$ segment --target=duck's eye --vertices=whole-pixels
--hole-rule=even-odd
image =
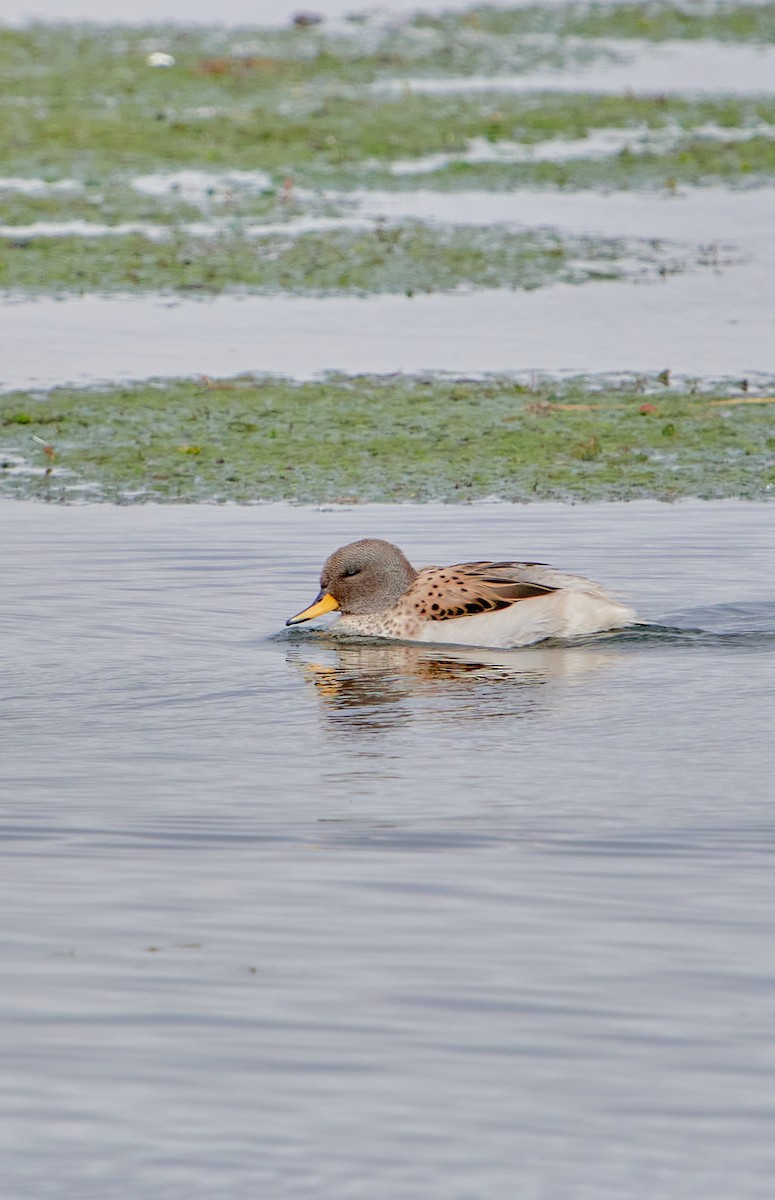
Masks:
[[[343,578],[348,578],[356,576],[361,573],[361,569],[356,567],[351,567],[346,570],[343,574]]]

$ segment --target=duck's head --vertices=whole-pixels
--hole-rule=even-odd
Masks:
[[[397,602],[418,575],[399,548],[389,542],[378,539],[363,539],[338,548],[325,562],[320,577],[321,591],[311,606],[286,621],[287,625],[297,624],[336,610],[346,614],[360,614],[383,611]]]

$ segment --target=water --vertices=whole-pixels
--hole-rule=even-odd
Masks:
[[[399,176],[427,175],[458,163],[473,164],[551,162],[560,163],[583,159],[599,160],[612,159],[626,151],[631,154],[666,154],[678,147],[690,131],[692,137],[709,142],[745,142],[757,137],[773,137],[775,128],[763,122],[757,125],[735,129],[707,123],[687,131],[677,124],[657,130],[647,128],[598,128],[576,139],[554,137],[535,143],[504,141],[492,142],[482,137],[471,138],[464,150],[428,154],[392,162],[389,168],[392,175]],[[0,179],[0,187],[32,192],[36,181],[21,179]],[[39,181],[41,189],[45,187],[44,181]]]
[[[544,67],[520,74],[479,76],[419,77],[377,85],[377,89],[395,91],[408,88],[415,92],[432,94],[552,91],[570,93],[610,94],[627,91],[640,95],[771,95],[773,84],[773,46],[761,44],[732,44],[707,40],[654,42],[619,39],[581,39],[565,38],[565,47],[589,47],[608,54],[613,62],[597,61],[554,68]]]
[[[115,23],[196,23],[263,27],[286,26],[298,12],[315,12],[325,17],[327,22],[340,23],[353,13],[389,19],[401,16],[407,17],[424,7],[418,0],[331,0],[307,6],[294,0],[221,0],[216,13],[206,0],[134,0],[130,11],[121,0],[4,0],[0,17],[5,24],[20,24],[35,20],[56,21],[95,21]],[[536,0],[494,0],[493,6],[512,8],[530,6]],[[444,0],[443,10],[458,10],[470,7],[470,0]],[[562,6],[567,0],[540,0],[544,7]],[[618,0],[601,0],[614,5]],[[766,0],[753,0],[754,3],[766,3]]]
[[[81,1200],[342,1197],[375,1200],[714,1200],[770,1198],[773,1177],[775,941],[772,802],[775,634],[772,509],[764,504],[418,507],[51,507],[0,504],[3,682],[0,745],[4,799],[0,875],[5,1060],[0,1082],[3,1195]],[[337,644],[324,635],[274,634],[314,593],[320,563],[331,548],[361,534],[393,537],[417,563],[490,555],[537,557],[596,576],[633,599],[653,629],[510,654]]]
[[[772,375],[775,298],[775,251],[771,231],[774,196],[771,188],[731,191],[720,188],[685,189],[677,196],[643,193],[460,192],[354,192],[354,212],[342,224],[413,219],[451,224],[505,224],[515,228],[551,228],[570,233],[668,241],[688,270],[659,282],[619,281],[553,285],[524,293],[502,290],[366,297],[224,296],[208,301],[149,296],[5,299],[0,310],[6,342],[0,366],[0,389],[202,374],[232,375],[242,371],[273,372],[305,380],[330,369],[353,373],[445,371],[462,373],[543,371],[596,373],[664,370],[698,377]],[[693,267],[696,257],[718,254],[718,267]],[[42,331],[47,354],[40,353]]]

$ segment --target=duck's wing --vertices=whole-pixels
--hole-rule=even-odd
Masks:
[[[448,567],[430,567],[422,570],[404,596],[425,620],[442,621],[506,608],[520,601],[552,592],[562,585],[561,580],[567,578],[544,564],[482,561],[458,564]]]

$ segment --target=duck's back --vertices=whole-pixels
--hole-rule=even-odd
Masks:
[[[635,619],[635,612],[611,596],[598,584],[584,577],[565,573],[545,564],[509,562],[477,562],[422,570],[402,601],[411,603],[421,622],[413,637],[420,641],[500,647],[521,646],[549,637],[568,638],[625,626]]]

